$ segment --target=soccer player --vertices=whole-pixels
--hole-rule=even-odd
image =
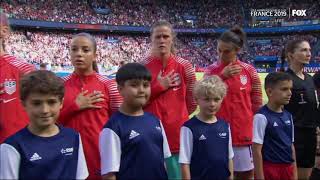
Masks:
[[[200,109],[199,113],[184,124],[181,129],[180,136],[180,145],[179,162],[181,163],[182,179],[212,180],[213,179],[233,179],[233,164],[232,160],[234,153],[233,153],[230,127],[225,121],[215,116],[215,115],[219,110],[223,99],[226,94],[226,86],[218,76],[212,76],[199,81],[196,85],[194,91],[194,96]]]
[[[218,41],[218,53],[220,60],[209,66],[206,70],[204,76],[205,77],[216,75],[220,76],[227,85],[228,89],[227,94],[222,103],[220,111],[217,113],[217,117],[224,119],[231,125],[232,143],[234,152],[234,156],[233,160],[234,164],[235,178],[244,179],[253,179],[253,167],[252,150],[253,116],[256,111],[262,106],[262,96],[261,83],[257,72],[253,66],[240,61],[237,57],[237,53],[240,51],[244,44],[246,35],[240,27],[236,26],[221,35]]]
[[[178,160],[179,146],[179,139],[180,129],[184,122],[188,120],[191,113],[195,110],[196,106],[192,93],[193,88],[196,80],[195,76],[195,72],[190,62],[175,55],[175,48],[174,44],[176,36],[172,26],[168,21],[159,21],[152,26],[151,31],[151,54],[142,62],[152,74],[150,103],[146,106],[145,110],[154,114],[161,120],[165,129],[172,154],[172,157],[167,160],[168,175],[170,179],[179,179],[181,178]]]
[[[287,43],[285,47],[285,57],[287,61],[289,66],[286,72],[290,75],[293,81],[293,85],[292,94],[289,104],[285,105],[285,109],[291,113],[293,117],[295,137],[295,141],[294,144],[296,153],[296,157],[298,172],[299,179],[309,179],[312,169],[315,165],[316,147],[317,142],[316,133],[317,121],[319,121],[318,110],[319,102],[317,97],[316,88],[313,81],[312,76],[311,76],[303,71],[305,65],[310,63],[311,55],[311,48],[308,42],[304,40],[296,39],[298,40],[292,40]]]
[[[165,163],[164,159],[170,157],[171,155],[165,132],[159,119],[153,115],[143,111],[143,106],[145,106],[150,96],[150,89],[151,74],[143,65],[136,63],[128,63],[120,68],[116,75],[116,79],[119,91],[124,100],[118,112],[114,113],[103,129],[100,136],[100,148],[102,172],[103,179],[109,180],[112,179],[122,180],[120,179],[143,180],[163,180],[168,179],[165,167]]]
[[[23,77],[20,82],[20,95],[21,100],[30,120],[27,126],[8,138],[0,147],[0,179],[84,179],[88,177],[88,172],[82,146],[81,139],[79,133],[69,128],[65,128],[54,123],[58,118],[62,104],[64,93],[64,86],[62,80],[56,76],[53,72],[45,71],[35,71]]]
[[[81,33],[74,36],[71,42],[70,52],[72,65],[74,66],[74,72],[70,75],[64,78],[65,90],[66,88],[63,107],[59,121],[64,126],[73,128],[81,134],[83,142],[85,155],[87,160],[89,172],[89,179],[97,179],[101,178],[100,171],[99,140],[99,134],[105,124],[113,112],[117,110],[121,103],[121,98],[117,90],[116,83],[112,80],[106,78],[99,74],[94,70],[94,66],[96,59],[96,43],[93,37],[86,33]]]
[[[9,22],[6,14],[0,11],[0,144],[8,137],[27,125],[28,123],[28,117],[21,104],[18,89],[21,76],[31,71],[35,70],[35,66],[30,65],[15,57],[8,54],[5,50],[5,40],[9,35],[10,31]]]
[[[291,78],[288,74],[281,72],[275,72],[267,75],[265,79],[265,90],[268,97],[268,103],[261,108],[254,117],[253,155],[254,163],[255,179],[268,179],[272,180],[277,179],[297,179],[297,168],[295,158],[295,151],[293,143],[294,141],[294,128],[291,113],[283,109],[283,106],[289,103],[291,95],[292,82]]]

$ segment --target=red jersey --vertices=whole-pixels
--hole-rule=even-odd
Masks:
[[[3,88],[0,88],[0,90],[4,90],[4,94],[0,94],[0,144],[8,137],[15,133],[19,130],[25,127],[29,123],[28,117],[20,101],[19,86],[19,81],[21,76],[31,71],[35,70],[35,67],[18,59],[10,55],[6,54],[0,57],[0,84],[4,86]]]
[[[170,149],[172,153],[178,153],[180,144],[179,143],[180,133],[180,129],[184,122],[188,120],[190,115],[196,108],[196,103],[193,97],[192,91],[196,80],[195,72],[191,64],[187,61],[179,57],[172,55],[169,59],[167,63],[166,67],[163,67],[162,61],[160,59],[153,57],[149,57],[144,60],[143,63],[148,69],[152,73],[151,90],[151,96],[148,104],[145,109],[145,110],[154,114],[160,119],[164,127],[167,136]],[[160,84],[157,79],[158,74],[162,71],[162,76],[168,75],[167,74],[174,69],[174,73],[179,73],[180,82],[178,86],[165,90]]]
[[[89,172],[89,179],[101,179],[100,168],[99,139],[99,135],[104,126],[113,112],[118,110],[123,99],[119,95],[115,81],[107,78],[103,76],[96,73],[86,76],[81,76],[74,73],[62,79],[65,81],[65,93],[63,107],[60,114],[59,118],[59,122],[63,125],[74,129],[78,131],[81,135],[84,151]],[[105,101],[96,103],[94,104],[103,108],[99,109],[90,109],[80,110],[75,101],[77,96],[83,90],[88,90],[88,93],[90,93],[99,91],[104,94]]]
[[[226,65],[222,63],[217,62],[209,66],[206,70],[204,76],[217,75],[221,77],[227,86],[227,94],[223,101],[220,109],[217,116],[225,120],[230,123],[232,136],[232,142],[234,146],[240,146],[252,144],[253,128],[253,116],[258,110],[262,105],[262,96],[261,83],[257,72],[254,67],[238,60],[233,64],[237,64],[242,67],[242,71],[238,75],[226,78],[222,75],[222,71]]]

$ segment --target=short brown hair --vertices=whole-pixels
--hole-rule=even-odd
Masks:
[[[58,97],[62,102],[62,100],[64,96],[64,85],[62,79],[56,76],[53,72],[45,70],[37,70],[39,71],[34,71],[22,77],[20,81],[20,98],[23,103],[31,93],[49,94],[52,95],[58,96]]]

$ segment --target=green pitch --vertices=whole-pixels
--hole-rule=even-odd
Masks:
[[[259,73],[260,80],[262,84],[263,101],[263,104],[267,103],[267,98],[266,94],[264,90],[264,80],[268,73]],[[201,79],[203,77],[203,73],[196,73],[196,76],[197,80]],[[193,115],[198,113],[199,112],[199,108],[197,108],[197,109],[190,117],[194,116]]]

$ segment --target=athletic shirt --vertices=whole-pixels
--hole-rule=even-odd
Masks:
[[[43,179],[41,180],[50,179],[84,179],[88,176],[88,172],[83,152],[80,134],[71,129],[59,126],[59,134],[49,137],[41,137],[33,134],[25,127],[9,138],[1,145],[1,151],[0,160],[1,165],[0,174],[0,179]]]
[[[288,164],[293,162],[292,151],[292,145],[294,141],[293,125],[292,116],[289,112],[285,110],[281,113],[275,112],[271,110],[265,105],[260,109],[254,117],[254,136],[253,141],[254,143],[263,144],[262,149],[262,156],[264,161],[275,163],[286,163]]]
[[[285,105],[285,109],[291,113],[292,113],[293,118],[294,126],[300,127],[315,128],[317,127],[317,121],[319,121],[318,110],[319,103],[316,90],[312,76],[306,73],[304,73],[305,78],[304,80],[300,78],[290,69],[288,69],[287,72],[291,77],[293,81],[292,95],[289,104]]]
[[[117,111],[110,119],[104,128],[100,135],[101,174],[104,175],[110,172],[116,172],[116,176],[117,180],[125,179],[126,180],[138,180],[145,179],[147,180],[168,179],[164,164],[164,158],[170,157],[171,155],[165,133],[159,119],[149,113],[145,112],[144,115],[138,116],[129,116]]]
[[[195,111],[197,106],[192,92],[196,81],[195,72],[190,62],[180,57],[173,55],[171,55],[168,60],[167,64],[164,68],[161,59],[152,56],[145,58],[142,64],[150,71],[152,75],[151,88],[151,96],[149,102],[145,108],[145,111],[152,113],[160,119],[164,127],[167,134],[171,152],[175,154],[179,152],[179,139],[180,129],[183,123],[189,119],[189,115]],[[162,73],[162,76],[165,76],[172,71],[179,75],[178,86],[171,88],[165,90],[162,86],[157,79],[160,72]]]
[[[228,124],[223,120],[219,119],[214,123],[206,123],[201,121],[195,116],[185,123],[181,129],[180,140],[181,140],[180,144],[179,163],[190,164],[191,179],[196,179],[200,180],[209,179],[207,180],[216,179],[226,179],[230,176],[229,165],[229,159],[232,159],[234,154],[232,148],[232,144],[230,128]]]
[[[34,66],[24,62],[11,55],[6,54],[0,57],[0,82],[4,87],[0,89],[4,90],[4,94],[0,94],[0,144],[7,138],[26,126],[29,122],[28,117],[26,113],[21,104],[19,91],[20,77],[25,74],[36,69]]]
[[[99,134],[113,112],[117,111],[120,106],[122,99],[117,89],[115,81],[107,78],[95,73],[85,76],[81,76],[73,72],[72,74],[63,78],[65,87],[65,91],[63,107],[60,114],[58,122],[62,124],[63,126],[72,128],[79,132],[82,137],[85,155],[88,163],[89,175],[89,179],[97,179],[101,178],[100,174],[101,174],[99,150]],[[79,93],[87,89],[88,94],[95,92],[101,92],[103,95],[104,101],[95,103],[94,105],[103,107],[98,109],[92,108],[81,110],[79,108],[75,101]]]
[[[204,76],[205,77],[216,75],[220,76],[228,87],[227,90],[227,94],[223,100],[221,107],[218,113],[217,112],[217,117],[221,118],[228,122],[231,127],[233,146],[243,146],[252,144],[253,115],[257,112],[262,105],[262,94],[261,83],[256,69],[252,66],[238,60],[234,63],[242,67],[242,71],[237,75],[227,78],[222,75],[223,70],[227,65],[219,61],[209,66],[206,70]]]

